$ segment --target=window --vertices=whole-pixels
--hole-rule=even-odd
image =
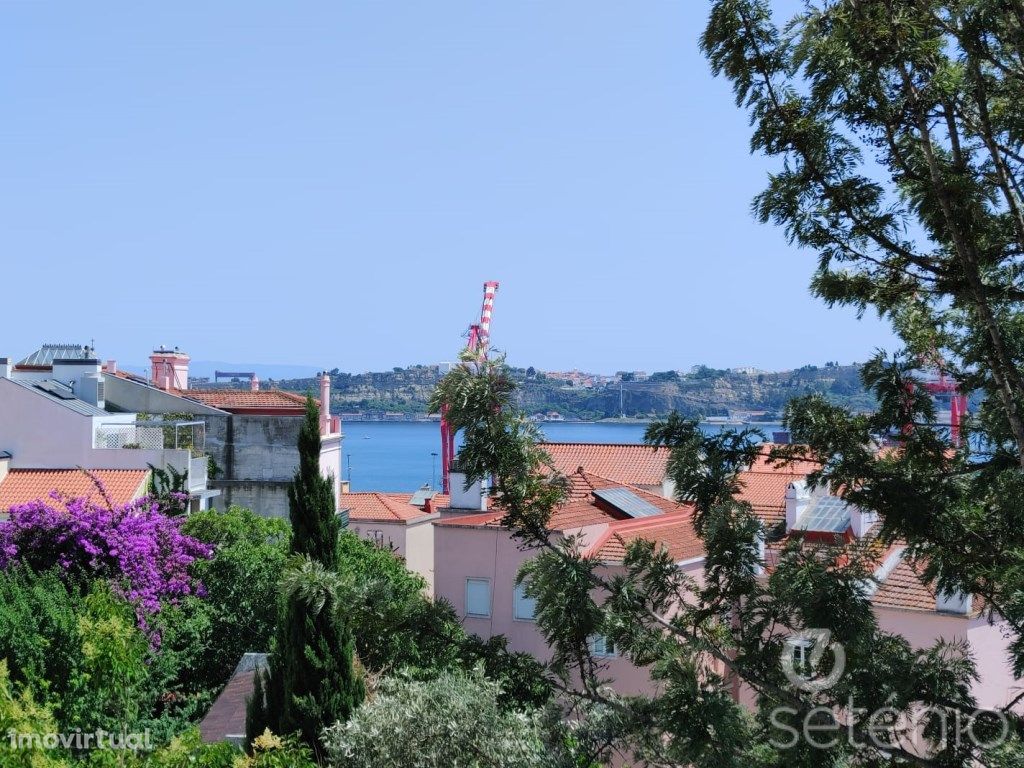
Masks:
[[[378,529],[368,529],[365,537],[370,540],[379,547],[384,547],[384,535],[382,530]]]
[[[787,642],[791,649],[792,653],[793,668],[797,673],[804,674],[810,672],[810,655],[813,645],[811,641],[807,640],[790,638]]]
[[[593,656],[607,658],[617,656],[613,641],[602,635],[595,635],[590,638],[590,651]]]
[[[466,616],[489,617],[491,613],[491,598],[490,583],[489,579],[471,578],[466,581]]]
[[[536,606],[536,599],[526,596],[526,584],[516,584],[514,592],[514,616],[515,620],[534,621]]]

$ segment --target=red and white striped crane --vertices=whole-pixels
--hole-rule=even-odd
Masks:
[[[488,281],[483,284],[484,293],[479,324],[475,323],[469,326],[467,349],[480,361],[487,360],[489,348],[490,328],[493,312],[493,302],[500,284],[496,281]],[[443,493],[450,494],[450,468],[455,456],[455,433],[447,419],[446,409],[442,409],[441,420],[441,458]]]

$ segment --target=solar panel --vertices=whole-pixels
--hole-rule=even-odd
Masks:
[[[630,517],[639,518],[662,514],[662,510],[656,506],[638,496],[627,488],[617,487],[615,488],[598,489],[593,491],[594,495]]]
[[[410,499],[409,503],[413,506],[422,507],[428,499],[432,498],[437,492],[428,486],[424,486],[417,490]]]
[[[850,508],[843,499],[832,496],[821,496],[813,500],[797,522],[795,529],[818,532],[839,533],[845,532],[850,524]]]
[[[50,380],[46,380],[35,384],[37,388],[57,397],[64,400],[72,400],[76,399],[74,394],[70,389]]]

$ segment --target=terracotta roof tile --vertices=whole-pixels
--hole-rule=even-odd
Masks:
[[[791,481],[803,479],[806,475],[767,471],[747,471],[739,473],[741,488],[736,500],[749,502],[755,514],[762,520],[770,525],[785,519],[785,496],[787,487]]]
[[[692,525],[692,510],[686,510],[655,517],[617,521],[609,524],[607,530],[587,549],[587,556],[606,562],[622,562],[627,546],[634,541],[642,539],[653,542],[657,547],[666,549],[676,563],[704,555],[703,543],[697,535]]]
[[[425,509],[409,504],[413,494],[405,493],[362,492],[340,493],[339,500],[339,510],[347,509],[351,520],[385,521],[406,522],[426,515]],[[435,494],[431,499],[431,507],[436,510],[449,505],[449,497],[442,494]]]
[[[102,498],[93,481],[90,474],[100,481],[114,504],[124,504],[144,494],[146,481],[149,474],[149,470],[89,470],[89,474],[80,469],[11,469],[0,484],[0,509],[6,510],[13,506],[41,499],[48,500],[54,491],[63,496],[72,498],[85,496],[99,502]]]
[[[875,606],[932,612],[936,610],[936,594],[934,589],[923,581],[917,568],[904,559],[892,570],[880,585],[872,598],[872,602]]]
[[[273,389],[253,391],[249,390],[224,388],[204,390],[200,389],[172,390],[173,394],[185,398],[195,400],[208,406],[225,410],[272,409],[285,409],[304,414],[306,398],[294,393]]]
[[[807,460],[797,460],[789,463],[770,459],[769,454],[774,449],[784,447],[779,444],[769,443],[762,443],[759,453],[749,468],[750,471],[761,472],[779,473],[804,476],[820,468],[820,464],[816,462]]]
[[[625,519],[625,514],[595,497],[592,491],[600,489],[626,487],[640,498],[667,514],[690,508],[641,488],[632,486],[590,473],[576,471],[566,476],[569,484],[565,501],[554,510],[548,524],[550,529],[558,531],[608,523]],[[461,527],[492,527],[498,525],[503,516],[499,508],[493,511],[479,514],[446,517],[435,524]]]
[[[541,443],[542,448],[549,454],[556,469],[563,474],[570,475],[582,467],[585,471],[607,478],[616,483],[628,485],[660,486],[664,478],[670,449],[663,447],[655,448],[647,445],[635,444],[554,443]]]

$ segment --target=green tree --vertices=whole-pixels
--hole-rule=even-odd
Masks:
[[[260,684],[264,700],[250,699],[247,715],[247,735],[250,742],[267,728],[277,734],[297,734],[319,756],[321,752],[320,733],[327,724],[346,720],[364,697],[363,683],[354,666],[354,640],[350,626],[340,610],[339,593],[342,587],[337,571],[339,559],[339,525],[330,481],[319,473],[320,440],[318,408],[310,396],[307,400],[306,415],[299,437],[300,467],[289,490],[292,561],[283,574],[275,639],[269,665]]]
[[[481,672],[469,674],[455,671],[442,673],[430,681],[413,681],[400,678],[384,678],[375,696],[348,721],[328,729],[325,740],[332,765],[342,768],[376,768],[380,766],[419,766],[423,768],[447,768],[454,766],[501,768],[524,768],[547,764],[540,719],[537,713],[506,712],[499,707],[500,685],[483,677]]]
[[[307,396],[305,419],[298,436],[299,466],[288,491],[289,503],[289,517],[292,529],[291,552],[298,555],[305,555],[321,563],[330,571],[337,567],[337,543],[340,527],[331,480],[322,475],[320,469],[320,456],[321,448],[319,408],[311,396]]]
[[[797,445],[777,452],[780,461],[801,457],[821,464],[809,480],[880,516],[879,544],[904,543],[909,561],[942,592],[970,593],[1000,622],[1010,644],[1007,660],[1019,676],[1024,669],[1024,373],[1024,318],[1020,312],[1024,226],[1021,199],[1024,12],[1019,3],[988,0],[890,2],[886,0],[821,0],[785,24],[775,24],[767,0],[715,0],[701,44],[715,72],[729,77],[754,126],[752,148],[782,160],[754,207],[760,218],[783,226],[791,240],[819,256],[811,288],[828,303],[875,309],[891,321],[905,348],[864,364],[860,377],[878,401],[873,415],[852,414],[812,392],[789,403],[785,419]],[[467,436],[458,460],[473,478],[494,476],[508,526],[543,553],[526,570],[537,601],[537,623],[552,646],[554,666],[583,723],[595,718],[640,759],[700,766],[1020,765],[1024,760],[1016,737],[1000,744],[998,718],[977,722],[981,739],[935,741],[930,755],[864,738],[869,716],[878,711],[908,715],[923,704],[950,722],[974,715],[971,685],[979,671],[961,642],[940,642],[923,649],[879,628],[865,589],[877,564],[871,547],[850,546],[811,552],[790,543],[764,578],[758,542],[767,533],[749,505],[736,499],[739,472],[758,454],[760,436],[748,430],[705,437],[695,423],[674,415],[648,429],[648,441],[671,448],[669,467],[679,498],[691,503],[706,552],[703,583],[687,581],[665,554],[640,541],[629,546],[623,573],[604,576],[573,542],[552,541],[544,525],[560,491],[511,401],[506,373],[496,364],[460,366],[442,382],[434,401]],[[845,672],[832,690],[811,692],[789,685],[779,669],[783,637],[802,627],[825,627],[846,649]],[[965,441],[956,444],[936,420],[934,406],[915,369],[936,365],[984,401]],[[608,694],[587,646],[591,634],[601,633],[635,663],[648,666],[661,687],[657,696],[622,699]],[[821,705],[837,713],[849,739],[819,750],[800,738],[788,750],[776,746],[771,715],[782,706],[827,725]],[[742,681],[758,695],[758,710],[749,714],[730,696],[733,681]],[[1014,733],[1023,727],[1016,709],[1000,711]]]

